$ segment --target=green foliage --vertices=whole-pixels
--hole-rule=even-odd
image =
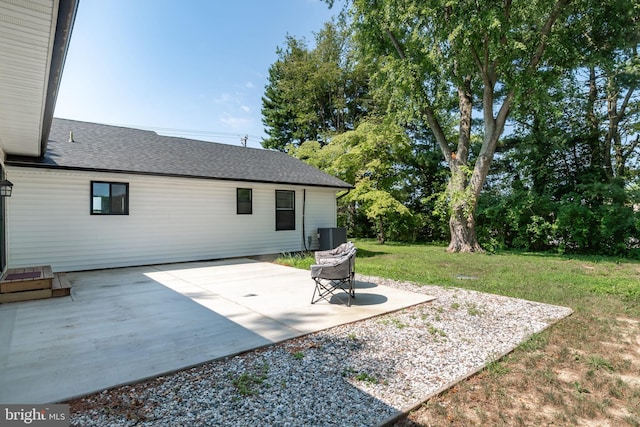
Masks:
[[[368,383],[371,384],[375,384],[379,383],[379,382],[378,378],[374,375],[370,374],[366,372],[359,372],[361,373],[357,373],[354,377],[355,380]]]
[[[315,263],[315,259],[312,252],[300,252],[298,253],[286,253],[282,254],[277,258],[276,262],[281,264],[291,266],[302,269],[309,269],[311,265]]]
[[[493,360],[487,365],[486,369],[489,374],[495,376],[503,376],[510,372],[510,369],[503,363],[499,360]]]
[[[341,21],[329,24],[316,36],[316,46],[310,49],[304,41],[290,36],[271,69],[263,103],[264,120],[269,136],[263,146],[285,151],[354,185],[354,190],[339,199],[338,222],[348,228],[348,235],[409,242],[442,241],[449,236],[449,222],[475,215],[476,236],[484,248],[494,252],[507,248],[568,253],[640,256],[640,213],[633,210],[640,202],[640,90],[638,1],[534,0],[525,3],[397,0],[349,0],[345,6],[351,27]],[[498,141],[505,124],[512,133]],[[540,36],[547,23],[552,24],[547,37]],[[470,103],[468,115],[463,114],[464,101]]]
[[[492,243],[495,249],[510,248],[541,251],[550,250],[566,253],[619,255],[632,257],[637,256],[637,237],[640,231],[638,213],[633,211],[632,205],[623,197],[625,190],[615,183],[610,184],[595,184],[578,186],[576,190],[563,195],[558,201],[545,196],[537,196],[524,191],[501,197],[482,196],[479,210],[478,225],[480,240],[486,243]]]
[[[355,128],[359,120],[367,111],[367,73],[354,57],[355,52],[349,39],[349,34],[342,22],[324,24],[324,28],[316,35],[316,46],[312,49],[307,48],[306,41],[287,36],[286,47],[278,49],[278,60],[269,67],[269,79],[262,101],[263,122],[269,137],[262,142],[263,147],[284,151],[289,144],[297,146],[307,141],[321,141],[327,143],[331,135]]]
[[[445,331],[430,324],[427,324],[427,328],[430,334],[437,337],[446,337],[446,333]]]
[[[519,345],[519,348],[525,351],[531,352],[541,350],[545,348],[548,342],[548,339],[547,335],[539,333],[535,333],[525,341]]]
[[[635,226],[633,207],[626,204],[625,191],[617,183],[607,184],[597,184],[578,186],[579,193],[570,193],[564,197],[558,210],[558,217],[557,221],[558,235],[563,238],[562,246],[567,250],[585,253],[597,253],[615,255],[626,255],[630,249],[631,238],[637,236],[639,231]]]
[[[366,224],[374,229],[379,241],[384,242],[389,229],[401,228],[400,223],[406,218],[411,216],[410,210],[398,198],[403,194],[396,189],[402,184],[404,178],[402,161],[411,147],[403,129],[393,124],[370,119],[362,122],[355,130],[345,132],[336,136],[327,144],[322,146],[316,142],[306,142],[298,147],[290,147],[289,153],[334,175],[354,185],[354,189],[340,199],[343,209],[353,215],[350,222],[348,218],[346,223],[353,222],[354,216],[360,214],[367,218]]]
[[[452,208],[459,205],[468,210],[465,216],[471,215],[488,170],[488,162],[493,157],[495,146],[514,98],[543,86],[537,75],[539,66],[564,65],[576,57],[565,47],[561,55],[543,57],[544,49],[559,50],[568,44],[563,39],[562,24],[547,26],[563,18],[564,3],[540,0],[517,4],[494,2],[435,1],[429,2],[411,0],[389,1],[354,0],[351,8],[356,36],[365,55],[377,65],[372,86],[376,95],[387,100],[388,112],[400,122],[430,128],[450,167],[453,180],[461,170],[459,185],[452,186],[449,201]],[[483,110],[483,135],[471,133],[471,108],[462,108],[465,104]],[[473,167],[469,157],[473,142],[477,140],[481,145]],[[500,115],[493,110],[501,107]]]
[[[601,369],[605,370],[609,372],[613,372],[614,368],[611,362],[601,356],[597,355],[591,355],[587,361],[587,365],[591,368],[596,370]]]
[[[392,1],[352,0],[350,9],[356,38],[363,53],[375,66],[372,78],[372,93],[377,100],[384,100],[388,114],[398,122],[415,129],[430,129],[451,171],[449,192],[443,197],[430,199],[447,203],[433,206],[442,219],[448,213],[452,221],[460,223],[474,214],[479,195],[495,153],[497,141],[511,112],[533,111],[548,116],[549,120],[535,118],[527,124],[527,131],[535,132],[539,123],[555,123],[567,111],[574,111],[576,104],[593,109],[591,100],[584,101],[563,90],[561,78],[584,63],[605,60],[615,63],[615,52],[625,58],[633,57],[632,40],[637,40],[637,6],[625,2],[603,1],[596,5],[589,1],[535,0],[526,3],[404,0]],[[513,240],[519,248],[531,239],[530,247],[543,247],[550,244],[548,238],[556,223],[543,212],[515,215],[511,212],[508,237],[487,236],[492,246],[509,245]],[[603,168],[601,160],[606,158],[601,149],[588,146],[594,170]],[[535,172],[537,164],[531,163],[536,187],[553,178],[553,172],[545,176]],[[548,109],[548,101],[557,97],[565,103],[564,109]],[[583,135],[593,135],[592,123],[576,128]],[[611,99],[615,95],[621,103],[625,93],[610,89],[607,96]],[[572,152],[556,152],[558,161],[566,160]],[[472,122],[473,109],[482,111],[482,119]],[[525,141],[520,138],[518,147],[527,152]],[[615,151],[618,141],[614,138],[608,141]],[[544,147],[540,147],[538,159],[543,160]],[[630,153],[624,146],[617,153]],[[517,199],[521,192],[506,196]],[[508,199],[499,202],[507,208]],[[543,192],[534,192],[533,199]],[[525,221],[529,215],[534,221]]]
[[[632,3],[602,1],[591,11],[596,15],[608,14],[615,10],[619,17],[609,21],[587,17],[581,25],[588,25],[592,32],[605,31],[607,38],[584,40],[594,50],[581,52],[582,59],[588,66],[568,71],[544,92],[537,92],[535,96],[520,100],[515,106],[515,134],[502,142],[478,209],[478,234],[482,242],[489,243],[495,248],[519,248],[527,250],[553,250],[565,253],[582,253],[637,256],[640,249],[638,238],[640,218],[634,208],[637,201],[634,191],[640,157],[638,131],[634,128],[640,119],[640,99],[636,90],[637,84],[633,77],[622,77],[637,59],[637,49],[629,49],[629,42],[634,47],[640,39],[637,27],[624,24],[633,14],[628,11]],[[606,32],[601,25],[609,26]],[[599,47],[593,43],[605,43]]]
[[[410,325],[404,323],[398,319],[397,318],[393,318],[391,319],[386,319],[381,321],[385,326],[390,324],[397,328],[398,329],[403,329]]]
[[[471,316],[481,316],[483,313],[483,311],[474,304],[471,304],[471,303],[467,305],[467,313]]]
[[[550,243],[555,235],[554,226],[551,215],[552,209],[547,198],[543,196],[535,196],[523,190],[505,194],[496,194],[491,188],[481,196],[478,209],[478,221],[477,225],[479,239],[485,247],[490,248],[494,251],[507,248],[513,248],[536,251],[547,250],[551,248]]]
[[[264,385],[267,377],[268,368],[266,364],[254,372],[244,372],[239,375],[234,377],[231,379],[232,383],[236,388],[239,393],[243,396],[250,396],[258,394],[260,387]]]
[[[371,384],[377,384],[381,381],[374,374],[370,374],[366,372],[357,372],[353,367],[348,367],[342,372],[342,376],[351,378],[354,380],[363,382]]]
[[[477,226],[480,240],[496,249],[505,248],[516,248],[528,250],[555,250],[561,252],[638,256],[639,215],[634,209],[633,185],[628,185],[629,175],[626,171],[640,159],[633,152],[633,144],[624,149],[628,154],[625,160],[607,154],[609,126],[603,131],[590,127],[588,119],[594,107],[591,103],[573,103],[565,96],[570,93],[580,99],[579,92],[584,85],[573,74],[563,80],[561,96],[549,97],[546,106],[528,104],[534,110],[530,119],[518,118],[523,126],[516,136],[504,142],[504,150],[495,161],[494,174],[488,179],[486,190],[479,201]]]

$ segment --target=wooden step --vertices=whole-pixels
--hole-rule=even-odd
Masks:
[[[65,273],[55,273],[54,278],[52,284],[52,297],[58,297],[69,296],[71,293],[71,285]]]
[[[34,290],[51,289],[53,274],[51,266],[42,266],[22,268],[16,268],[8,269],[0,282],[0,293],[7,293]]]
[[[0,303],[23,301],[56,297],[70,296],[71,290],[71,286],[69,281],[64,273],[53,273],[51,266],[37,266],[39,267],[19,268],[8,269],[0,282]]]
[[[43,289],[41,290],[34,290],[24,291],[9,293],[0,294],[0,303],[7,303],[12,302],[33,300],[40,299],[50,298],[52,295],[52,289]]]

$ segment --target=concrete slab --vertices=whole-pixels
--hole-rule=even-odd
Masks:
[[[73,273],[67,273],[73,287],[71,297],[6,304],[0,305],[0,403],[30,404],[55,402],[160,375],[342,324],[378,315],[430,300],[430,297],[383,286],[358,282],[351,307],[346,307],[338,297],[311,305],[313,283],[307,271],[246,259],[174,264]]]

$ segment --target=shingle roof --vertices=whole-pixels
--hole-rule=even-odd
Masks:
[[[5,162],[10,165],[36,167],[103,171],[244,181],[318,186],[340,188],[352,188],[349,184],[299,160],[281,152],[215,143],[197,140],[163,136],[151,131],[54,118],[51,129],[46,156],[39,158],[9,156]],[[73,142],[69,142],[69,132],[73,132]]]

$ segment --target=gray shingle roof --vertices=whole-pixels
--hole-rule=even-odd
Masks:
[[[169,176],[178,176],[215,179],[346,188],[352,188],[349,184],[299,160],[281,152],[243,147],[189,139],[163,136],[151,131],[54,118],[51,129],[46,156],[39,158],[9,156],[6,161],[9,165],[51,168],[108,171]],[[71,131],[75,142],[68,142]]]

